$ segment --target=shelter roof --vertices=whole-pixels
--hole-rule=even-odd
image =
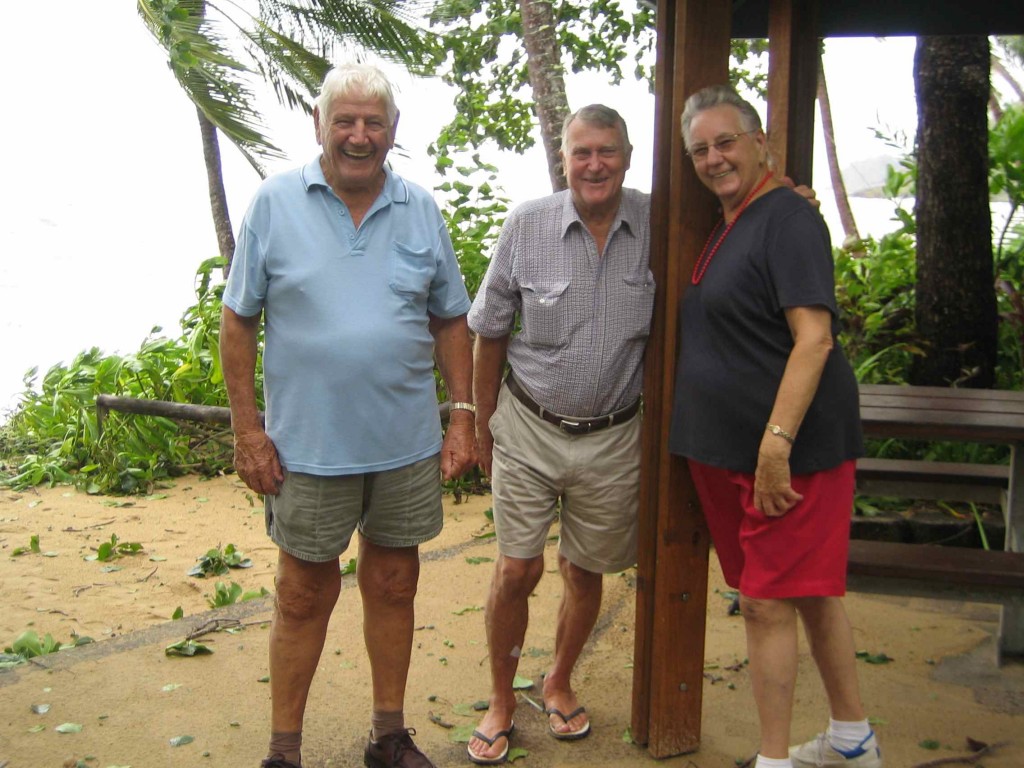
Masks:
[[[1020,2],[1013,0],[982,0],[978,2],[965,2],[961,0],[822,0],[818,8],[820,37],[866,36],[967,35],[1001,35],[1024,34],[1024,11]],[[768,19],[770,0],[733,0],[732,38],[762,38],[768,36]]]

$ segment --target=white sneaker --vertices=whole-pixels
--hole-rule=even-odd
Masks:
[[[830,766],[843,766],[847,768],[882,768],[883,764],[880,750],[873,730],[857,747],[848,751],[839,751],[831,745],[825,733],[819,733],[815,739],[790,749],[790,758],[795,768],[820,768]]]

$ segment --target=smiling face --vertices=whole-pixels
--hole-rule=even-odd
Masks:
[[[318,106],[313,116],[318,144],[323,147],[322,167],[327,181],[343,200],[347,195],[374,193],[382,186],[384,177],[383,167],[389,150],[393,147],[397,116],[393,125],[388,121],[385,100],[364,96],[356,91],[333,99],[327,114],[321,115]]]
[[[743,122],[741,113],[731,105],[719,105],[697,113],[690,124],[688,145],[692,154],[695,148],[706,147],[708,152],[702,158],[698,152],[694,165],[699,178],[721,201],[727,221],[767,171],[767,153],[766,138],[762,130],[749,131]],[[719,149],[715,143],[727,145]]]
[[[625,176],[630,164],[631,150],[619,129],[615,127],[605,127],[576,118],[568,126],[562,151],[562,157],[568,185],[577,210],[583,218],[613,214],[618,208]]]

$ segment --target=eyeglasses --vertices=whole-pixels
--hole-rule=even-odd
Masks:
[[[735,146],[739,137],[757,132],[757,129],[743,132],[724,135],[713,142],[709,145],[698,145],[690,148],[686,153],[692,159],[694,163],[706,161],[708,157],[710,148],[713,147],[718,153],[722,154],[730,152]]]

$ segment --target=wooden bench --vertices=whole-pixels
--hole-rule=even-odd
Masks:
[[[862,458],[857,461],[856,481],[858,493],[873,496],[891,496],[903,498],[971,502],[1001,505],[1005,511],[1010,472],[1009,465],[998,465],[875,458]]]
[[[860,540],[851,540],[848,568],[848,587],[854,591],[927,597],[945,596],[980,602],[1002,602],[1024,599],[1024,553],[993,551],[970,548]]]
[[[860,386],[861,417],[866,436],[1001,444],[1011,446],[1010,466],[882,459],[863,459],[858,462],[857,489],[864,494],[922,499],[1000,503],[1005,523],[1005,552],[931,545],[857,540],[851,541],[848,571],[850,590],[1000,603],[1002,607],[996,655],[1024,656],[1024,392],[881,385]]]
[[[1021,652],[1012,645],[1018,631],[1017,618],[1024,613],[1024,553],[980,550],[971,548],[858,540],[851,540],[850,545],[847,586],[850,591],[913,597],[938,598],[998,604],[1002,606],[996,645],[996,663],[1000,664],[1008,657],[1022,657]]]

